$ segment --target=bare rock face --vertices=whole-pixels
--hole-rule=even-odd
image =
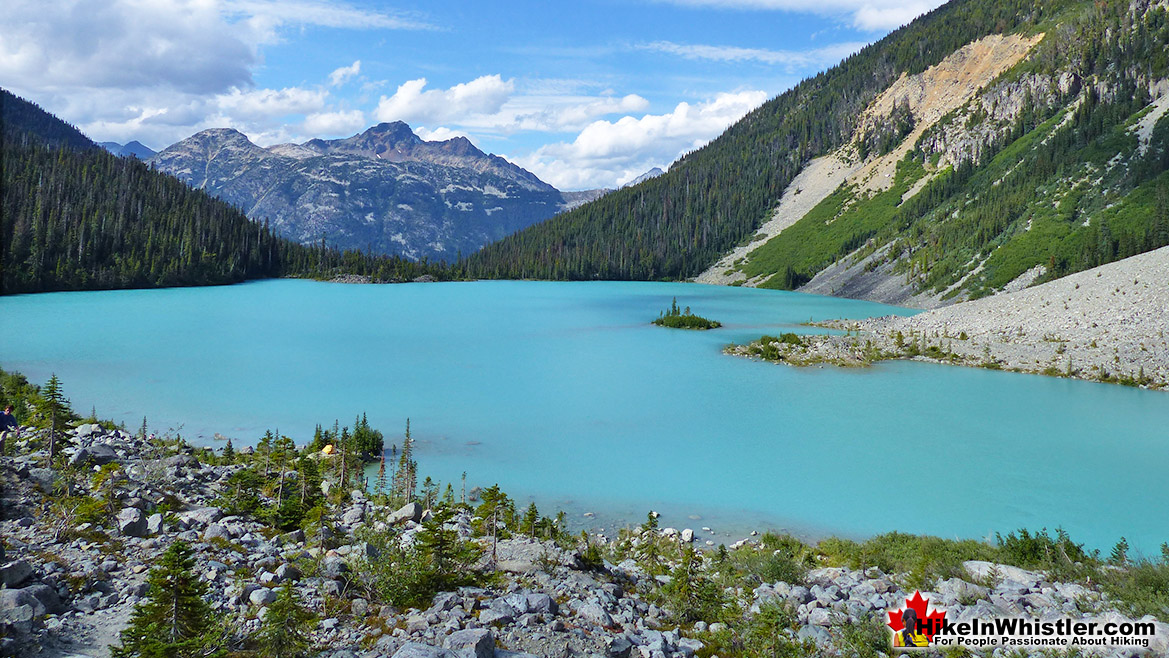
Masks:
[[[561,211],[569,202],[559,191],[525,170],[500,157],[484,153],[462,136],[442,142],[424,142],[405,123],[382,123],[350,138],[260,147],[234,129],[208,129],[168,147],[149,160],[154,166],[243,209],[252,220],[269,221],[277,232],[301,243],[318,243],[323,239],[332,246],[401,255],[414,259],[427,258],[452,260]]]

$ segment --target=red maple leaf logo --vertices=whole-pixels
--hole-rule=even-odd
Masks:
[[[927,614],[929,600],[922,597],[919,591],[915,591],[914,596],[906,599],[906,606],[898,610],[888,612],[889,620],[886,624],[896,633],[904,629],[903,614],[906,608],[914,609],[917,619],[921,621],[921,632],[928,640],[932,640],[937,630],[941,629],[941,625],[945,618],[946,612],[935,609]]]

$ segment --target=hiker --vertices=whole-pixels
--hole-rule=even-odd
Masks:
[[[904,626],[901,632],[894,634],[894,647],[921,647],[928,646],[929,642],[926,636],[920,632],[919,623],[917,616],[917,612],[912,608],[907,608],[902,614],[902,619]]]
[[[19,431],[19,426],[13,414],[14,409],[13,405],[8,404],[0,415],[0,455],[5,455],[6,440],[9,434],[16,435]]]

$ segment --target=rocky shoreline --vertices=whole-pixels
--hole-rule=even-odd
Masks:
[[[797,365],[830,364],[860,367],[879,360],[903,358],[1122,384],[1169,391],[1169,246],[1036,286],[905,317],[890,316],[859,321],[835,321],[817,325],[849,332],[845,335],[801,335],[799,343],[772,339],[745,346],[730,346],[729,352]]]
[[[687,549],[694,534],[648,525],[607,541],[592,537],[570,546],[521,534],[502,539],[477,533],[474,513],[463,508],[443,527],[481,548],[483,554],[470,568],[483,577],[481,584],[440,592],[420,607],[401,608],[368,599],[364,566],[381,549],[365,540],[376,531],[405,546],[417,543],[432,512],[415,501],[395,509],[356,489],[332,506],[333,530],[308,540],[302,530],[281,533],[250,517],[229,515],[216,504],[239,464],[212,464],[207,450],[181,445],[167,446],[123,431],[85,423],[70,432],[69,468],[43,468],[44,453],[26,450],[42,432],[27,427],[16,447],[17,457],[0,457],[2,493],[0,577],[1,656],[104,657],[149,591],[147,576],[165,547],[180,539],[195,547],[198,578],[207,585],[210,606],[244,633],[257,630],[284,583],[289,583],[317,618],[310,633],[320,656],[335,658],[390,656],[397,658],[504,658],[594,656],[609,658],[687,658],[725,654],[739,626],[781,611],[786,622],[776,638],[806,655],[883,655],[885,611],[903,604],[915,589],[958,620],[995,615],[1123,619],[1115,602],[1092,583],[1064,582],[1043,572],[968,560],[957,575],[912,585],[917,576],[868,568],[829,567],[808,556],[807,572],[721,590],[719,621],[698,618],[666,595],[689,559],[712,571],[717,560],[751,562],[781,554],[754,537],[729,548],[696,553]],[[55,496],[100,496],[113,506],[105,523],[77,523],[53,504]],[[1147,651],[1160,656],[1169,651],[1169,626],[1148,615],[1158,631]],[[83,475],[108,472],[111,464],[120,465],[121,479],[114,483]],[[1098,650],[1098,655],[1131,656],[1137,649]],[[663,564],[664,574],[647,571],[646,564]],[[649,561],[617,556],[631,551]]]

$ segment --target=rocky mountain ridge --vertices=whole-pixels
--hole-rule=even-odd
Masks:
[[[154,166],[239,207],[253,220],[267,221],[282,235],[305,244],[325,242],[334,246],[450,262],[488,243],[555,214],[570,203],[560,192],[525,170],[497,156],[485,154],[463,137],[439,142],[423,141],[402,122],[380,124],[350,138],[260,147],[234,129],[208,129],[168,147],[149,160]]]

